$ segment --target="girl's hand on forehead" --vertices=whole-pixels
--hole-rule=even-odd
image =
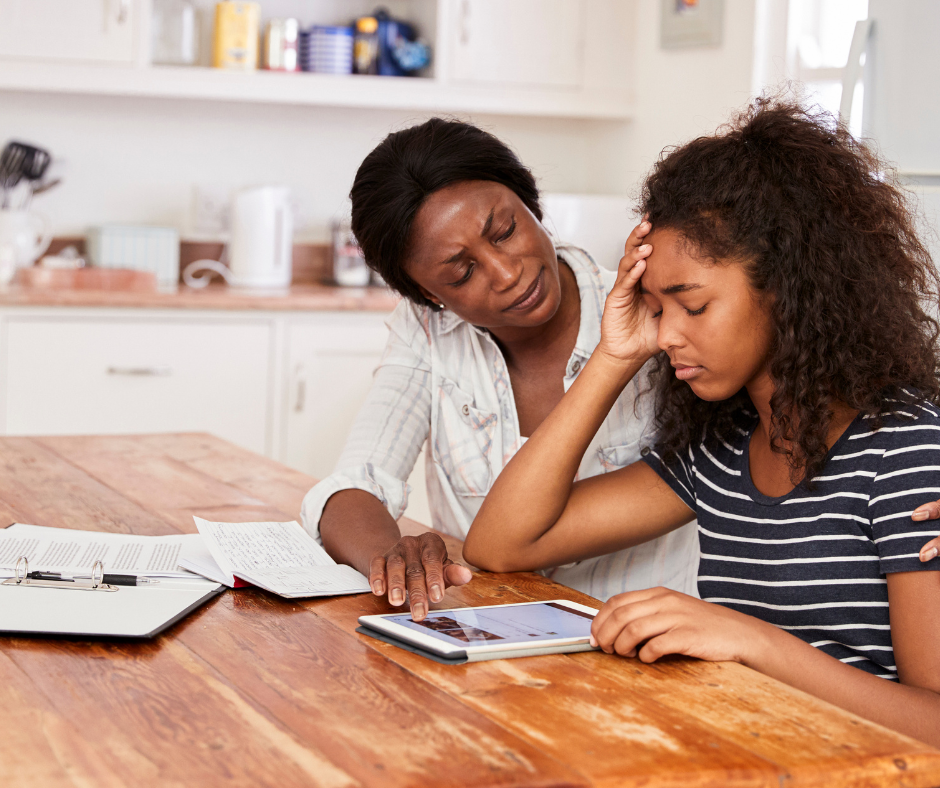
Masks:
[[[658,322],[640,294],[640,280],[646,269],[646,260],[653,248],[643,240],[651,230],[651,224],[645,219],[634,229],[626,241],[624,255],[620,262],[616,283],[607,297],[602,320],[601,339],[596,350],[619,362],[643,364],[659,350],[657,344]]]

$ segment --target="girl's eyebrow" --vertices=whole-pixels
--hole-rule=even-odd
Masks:
[[[668,295],[692,291],[694,290],[701,289],[704,285],[692,283],[685,283],[683,284],[678,284],[672,285],[661,290],[661,294]]]

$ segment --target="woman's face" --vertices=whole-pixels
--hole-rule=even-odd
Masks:
[[[659,313],[658,344],[668,355],[679,379],[687,381],[697,396],[710,402],[730,398],[743,387],[757,384],[766,374],[766,364],[771,347],[772,325],[764,298],[752,287],[743,265],[735,262],[716,264],[701,261],[689,253],[689,247],[678,233],[670,229],[654,230],[644,240],[653,246],[641,282],[644,300],[654,314]]]
[[[411,242],[405,269],[427,298],[444,306],[471,324],[487,328],[542,325],[554,315],[562,301],[558,265],[552,241],[544,228],[513,191],[500,184],[483,181],[466,181],[443,188],[430,195],[418,211],[411,229]]]

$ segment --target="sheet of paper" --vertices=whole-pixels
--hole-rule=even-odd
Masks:
[[[257,569],[252,571],[251,576],[253,582],[261,587],[283,596],[290,597],[331,596],[337,595],[369,592],[370,588],[364,576],[350,566],[333,564],[333,566],[320,566],[313,568],[303,568]]]
[[[194,516],[197,528],[204,538],[206,548],[224,576],[235,576],[277,594],[288,597],[319,596],[366,592],[370,590],[367,579],[351,567],[337,565],[321,547],[295,522],[223,523],[207,521]],[[195,562],[186,564],[192,568]]]
[[[89,574],[96,560],[101,560],[106,572],[161,577],[190,577],[192,573],[179,569],[179,560],[191,551],[199,549],[203,538],[197,534],[158,536],[143,536],[86,531],[21,524],[14,524],[0,531],[0,575],[12,577],[18,557],[27,555],[31,571],[60,572],[64,575],[76,575]]]
[[[295,522],[220,523],[194,518],[199,532],[204,536],[207,548],[222,569],[236,574],[257,569],[286,568],[298,568],[336,565],[327,553]]]

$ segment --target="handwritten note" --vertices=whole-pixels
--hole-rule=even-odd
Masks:
[[[370,591],[367,579],[352,567],[338,565],[296,522],[219,523],[195,517],[196,525],[212,558],[220,571],[216,573],[203,556],[200,564],[208,570],[207,575],[223,583],[223,577],[230,577],[233,586],[235,576],[284,597],[326,596]],[[198,565],[183,563],[195,569]]]

